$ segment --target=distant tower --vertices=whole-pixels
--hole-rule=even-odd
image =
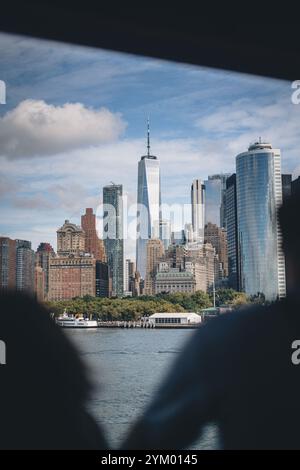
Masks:
[[[103,226],[103,236],[107,260],[109,267],[109,272],[112,284],[111,287],[113,296],[122,296],[124,289],[124,250],[123,227],[123,189],[122,185],[113,184],[104,187],[103,190],[104,215]]]
[[[227,232],[228,260],[228,283],[229,287],[239,291],[240,289],[239,280],[240,282],[240,274],[239,276],[240,269],[238,243],[237,209],[236,180],[236,174],[232,174],[226,181],[226,210]]]
[[[191,186],[191,200],[192,220],[192,224],[194,237],[194,241],[203,241],[204,237],[205,213],[205,186],[203,182],[199,179],[195,179]]]
[[[236,158],[236,178],[239,252],[241,268],[240,279],[242,290],[252,296],[259,292],[264,294],[267,300],[274,300],[285,296],[286,291],[285,278],[285,261],[281,246],[281,234],[277,216],[277,210],[282,203],[281,156],[279,149],[273,149],[270,143],[264,143],[260,141],[249,146],[248,151],[240,154]]]
[[[147,155],[142,156],[138,164],[138,177],[137,200],[138,207],[137,210],[137,230],[136,253],[136,267],[143,279],[145,279],[146,272],[147,244],[148,239],[153,238],[161,238],[160,228],[161,226],[161,195],[160,172],[160,162],[156,156],[151,155],[150,150],[150,138],[149,121],[148,119],[147,134]]]

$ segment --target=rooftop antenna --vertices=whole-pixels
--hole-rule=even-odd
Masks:
[[[150,125],[149,118],[148,116],[147,123],[147,155],[149,158],[150,154]]]

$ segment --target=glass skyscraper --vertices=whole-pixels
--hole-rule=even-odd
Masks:
[[[285,296],[286,289],[285,282],[285,261],[281,246],[281,235],[277,215],[277,210],[282,202],[281,159],[280,150],[272,148],[271,144],[259,142],[249,146],[248,151],[240,154],[236,157],[236,179],[239,251],[240,263],[240,283],[241,289],[251,296],[262,292],[268,300],[274,300]]]
[[[232,174],[226,181],[226,215],[227,237],[228,265],[228,286],[236,290],[239,290],[239,268],[238,245],[237,211],[236,181],[236,174]]]
[[[142,157],[138,164],[137,211],[137,229],[136,252],[136,269],[145,280],[147,261],[147,241],[151,238],[161,238],[161,195],[160,172],[160,163],[157,157],[150,154],[149,123],[148,126],[148,136],[147,155]]]
[[[217,174],[208,176],[208,179],[204,181],[205,189],[205,224],[210,222],[217,225],[217,226],[226,228],[226,180],[232,174]]]
[[[103,202],[104,206],[103,223],[103,236],[111,281],[112,296],[122,296],[124,284],[123,278],[124,274],[124,248],[123,225],[123,190],[122,185],[111,184],[103,188]]]

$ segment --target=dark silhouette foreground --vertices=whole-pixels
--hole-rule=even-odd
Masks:
[[[300,365],[294,365],[291,358],[293,353],[292,344],[294,340],[300,339],[300,231],[299,227],[300,207],[300,199],[299,194],[285,203],[280,212],[280,219],[283,230],[285,251],[291,277],[290,282],[291,290],[286,299],[265,307],[254,307],[223,315],[197,330],[176,363],[145,414],[133,428],[122,448],[127,449],[181,449],[189,445],[200,435],[204,425],[208,423],[216,423],[219,428],[222,447],[228,449],[300,449]]]
[[[85,409],[85,403],[89,396],[91,389],[85,370],[75,350],[67,338],[49,317],[49,313],[31,298],[18,294],[0,294],[0,339],[6,343],[6,365],[0,365],[0,449],[104,449],[108,446],[100,429]]]

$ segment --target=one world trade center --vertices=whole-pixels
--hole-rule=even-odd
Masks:
[[[147,260],[147,241],[152,238],[161,238],[161,195],[160,172],[160,162],[156,156],[151,155],[150,150],[150,140],[149,121],[148,119],[147,134],[147,155],[142,156],[138,164],[138,177],[137,200],[137,229],[136,252],[136,266],[142,278],[145,279]]]

